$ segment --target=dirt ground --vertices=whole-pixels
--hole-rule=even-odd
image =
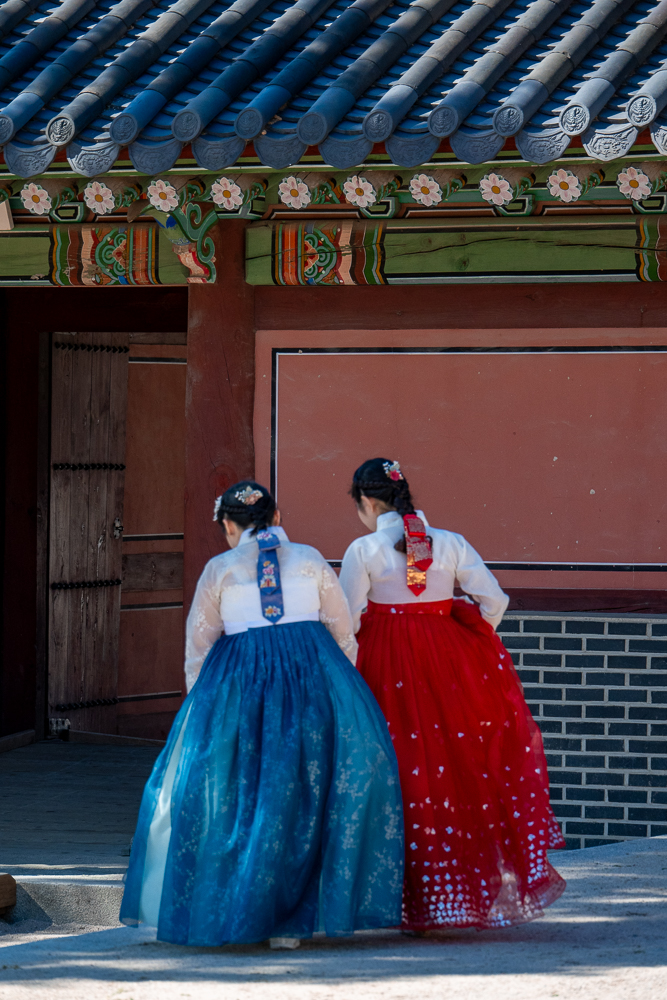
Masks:
[[[411,938],[394,931],[356,934],[352,939],[327,940],[318,936],[294,952],[272,952],[264,945],[210,949],[177,947],[159,943],[149,933],[122,927],[103,930],[69,927],[32,935],[16,924],[0,938],[0,1000],[175,1000],[184,996],[204,1000],[433,1000],[538,1000],[554,997],[569,1000],[667,1000],[667,838],[656,838],[555,855],[554,861],[569,883],[565,895],[539,920],[521,927],[478,933],[474,931],[448,932],[425,938]]]

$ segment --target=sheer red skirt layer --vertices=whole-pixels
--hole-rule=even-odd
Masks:
[[[528,709],[509,653],[475,606],[461,600],[430,604],[370,605],[358,635],[360,650],[357,666],[374,693],[386,717],[397,754],[405,808],[406,864],[402,926],[415,930],[456,926],[495,927],[521,923],[535,918],[564,891],[565,883],[548,861],[547,848],[564,847],[564,840],[549,804],[548,779],[541,735]]]

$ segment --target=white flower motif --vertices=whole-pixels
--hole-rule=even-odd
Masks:
[[[114,207],[114,195],[110,188],[103,183],[94,180],[85,187],[83,194],[84,201],[88,208],[98,215],[104,215],[113,211]]]
[[[163,211],[168,212],[178,206],[178,195],[175,188],[161,179],[157,179],[149,185],[147,191],[149,200],[152,206]]]
[[[232,211],[243,204],[243,195],[240,186],[229,179],[223,176],[213,183],[211,189],[213,202],[217,205],[222,206],[228,211]]]
[[[479,189],[484,200],[497,206],[501,206],[512,201],[513,197],[512,187],[506,179],[494,172],[484,176],[479,183]]]
[[[52,202],[47,192],[41,185],[32,182],[25,185],[21,190],[20,194],[24,207],[33,214],[41,216],[49,213],[52,207]]]
[[[372,184],[362,176],[353,175],[347,179],[343,185],[343,190],[347,202],[361,208],[365,208],[375,203],[376,199],[376,193]]]
[[[439,204],[442,200],[442,190],[436,181],[432,178],[423,173],[414,176],[410,181],[409,190],[415,201],[427,207]]]
[[[298,179],[293,176],[288,176],[282,180],[278,187],[279,195],[281,202],[291,208],[299,209],[308,205],[311,200],[311,195],[307,185],[303,181]]]
[[[651,195],[651,182],[648,176],[642,171],[634,167],[630,166],[624,171],[619,172],[617,179],[617,184],[619,191],[629,199],[639,201]]]
[[[582,192],[581,181],[569,170],[560,168],[548,177],[547,183],[550,194],[565,203],[570,203],[578,200]]]

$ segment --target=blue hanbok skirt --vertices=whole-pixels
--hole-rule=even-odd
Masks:
[[[123,923],[156,925],[159,940],[201,946],[256,942],[275,936],[307,938],[319,929],[332,936],[400,924],[404,857],[401,796],[395,756],[385,720],[368,686],[320,622],[300,622],[255,629],[219,639],[208,655],[198,679],[180,711],[144,790],[120,915]]]

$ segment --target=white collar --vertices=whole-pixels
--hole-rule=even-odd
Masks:
[[[241,536],[237,547],[252,542],[257,542],[256,535],[253,534],[254,528],[250,527],[244,530]],[[290,541],[284,529],[279,526],[273,526],[268,529],[282,541]]]
[[[377,522],[376,531],[389,530],[398,527],[403,527],[403,521],[401,516],[395,511],[389,511],[378,516]],[[423,511],[417,509],[416,514],[423,522],[426,528],[429,526]]]

